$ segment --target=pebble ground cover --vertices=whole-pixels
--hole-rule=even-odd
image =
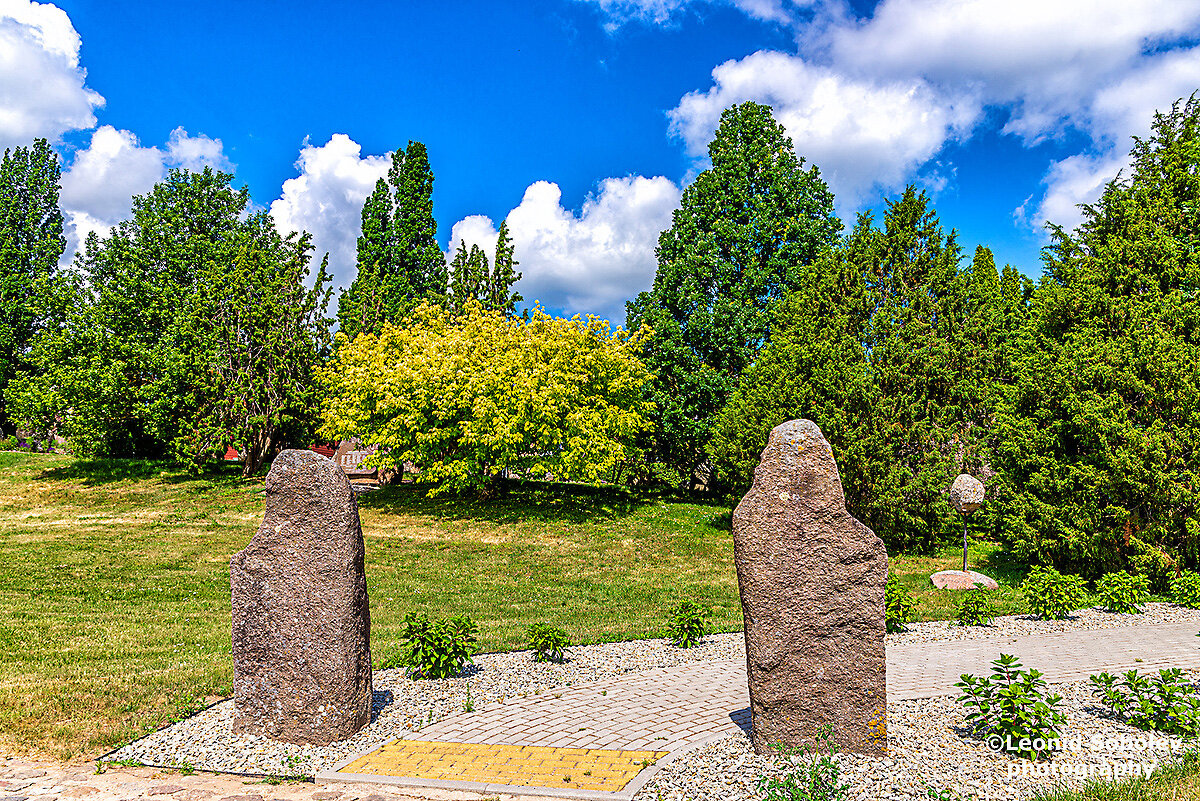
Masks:
[[[0,743],[12,753],[61,758],[99,754],[228,694],[231,681],[228,563],[252,536],[263,514],[262,479],[245,481],[232,474],[193,476],[166,464],[133,460],[82,462],[63,455],[0,453],[0,645]],[[660,636],[670,610],[687,598],[710,608],[713,631],[739,631],[741,620],[726,511],[720,506],[605,490],[528,487],[492,504],[450,499],[430,500],[408,486],[360,495],[372,616],[372,649],[376,665],[392,655],[403,614],[411,610],[439,617],[465,613],[478,622],[482,650],[499,651],[522,647],[529,624],[548,621],[565,629],[576,644]],[[943,555],[893,558],[892,567],[918,600],[914,620],[952,617],[959,597],[927,587],[928,573],[956,565],[953,548]],[[973,565],[991,569],[1003,588],[992,595],[999,613],[1021,611],[1015,584],[1023,573],[985,545],[973,552]]]

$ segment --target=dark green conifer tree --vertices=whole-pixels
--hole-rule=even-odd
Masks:
[[[1195,490],[1200,486],[1200,214],[1200,102],[1194,97],[1155,116],[1149,138],[1135,138],[1129,171],[1111,180],[1098,202],[1084,207],[1083,221],[1073,232],[1051,225],[1053,243],[1044,251],[1045,273],[1030,303],[1030,319],[1017,349],[1015,385],[997,419],[997,458],[1006,493],[1003,533],[1018,556],[1089,574],[1130,566],[1148,575],[1160,590],[1177,568],[1200,563],[1200,511]]]

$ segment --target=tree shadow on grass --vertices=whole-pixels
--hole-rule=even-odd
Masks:
[[[241,482],[240,465],[219,463],[208,467],[202,472],[191,472],[171,461],[129,458],[103,458],[99,459],[77,459],[65,465],[44,470],[38,476],[40,480],[57,481],[76,481],[89,487],[116,483],[128,480],[134,481],[155,479],[168,484],[201,483],[206,488],[212,484],[230,485]]]
[[[426,496],[428,485],[404,484],[386,486],[358,497],[359,506],[392,514],[413,514],[444,520],[477,520],[500,524],[527,521],[569,523],[581,523],[598,519],[611,519],[627,516],[642,506],[657,499],[657,493],[635,491],[622,487],[530,481],[514,481],[507,484],[505,493],[493,499],[484,500],[468,495],[447,495],[430,498]]]

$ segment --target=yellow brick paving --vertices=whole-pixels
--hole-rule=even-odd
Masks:
[[[615,792],[622,789],[643,769],[669,753],[665,751],[629,750],[395,740],[341,768],[340,773],[360,774],[566,789],[564,788]]]

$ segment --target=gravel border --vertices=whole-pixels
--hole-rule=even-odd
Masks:
[[[341,761],[462,710],[469,697],[476,708],[510,698],[651,669],[712,660],[745,659],[744,640],[741,632],[707,635],[697,648],[679,650],[666,638],[572,647],[564,664],[534,663],[530,651],[476,655],[474,666],[457,679],[411,680],[399,669],[375,671],[373,721],[352,738],[329,746],[301,746],[232,733],[232,701],[228,699],[105,755],[108,761],[131,760],[158,767],[184,766],[224,773],[311,776]],[[978,768],[979,778],[998,768],[997,758],[980,743],[966,743],[949,728],[961,722],[961,712],[948,698],[889,703],[889,742],[897,742],[896,757],[877,763],[845,755],[847,778],[872,789],[860,798],[927,798],[923,785],[911,783],[931,775],[931,765],[942,764],[957,773]],[[906,632],[886,635],[888,644],[949,641],[1076,630],[1094,630],[1148,623],[1200,623],[1200,611],[1163,603],[1152,603],[1142,615],[1118,615],[1094,609],[1080,610],[1064,621],[1040,621],[1027,616],[1003,616],[987,627],[963,627],[943,621],[910,624]],[[668,798],[704,798],[699,789],[725,775],[732,784],[720,784],[718,798],[758,797],[745,782],[770,773],[772,762],[753,755],[744,736],[735,735],[704,747],[664,768],[638,795],[639,801],[652,801],[659,790]],[[1091,725],[1095,716],[1081,708],[1069,710],[1073,725]],[[920,788],[918,795],[906,794],[914,786]]]
[[[1063,785],[1077,787],[1088,778],[1123,778],[1138,770],[1146,772],[1182,753],[1186,745],[1180,738],[1142,731],[1117,720],[1097,705],[1087,682],[1050,685],[1050,689],[1065,697],[1059,708],[1068,717],[1062,733],[1064,749],[1036,763],[994,751],[966,729],[963,709],[950,697],[891,702],[888,707],[888,755],[883,758],[843,754],[835,755],[841,769],[841,781],[849,785],[848,798],[854,801],[909,801],[932,798],[951,800],[977,798],[999,801],[1025,799],[1035,791]],[[756,755],[747,736],[739,732],[702,747],[665,766],[634,796],[634,801],[697,801],[704,799],[737,801],[762,798],[757,786],[762,777],[778,777],[794,765],[803,768],[803,758]]]

